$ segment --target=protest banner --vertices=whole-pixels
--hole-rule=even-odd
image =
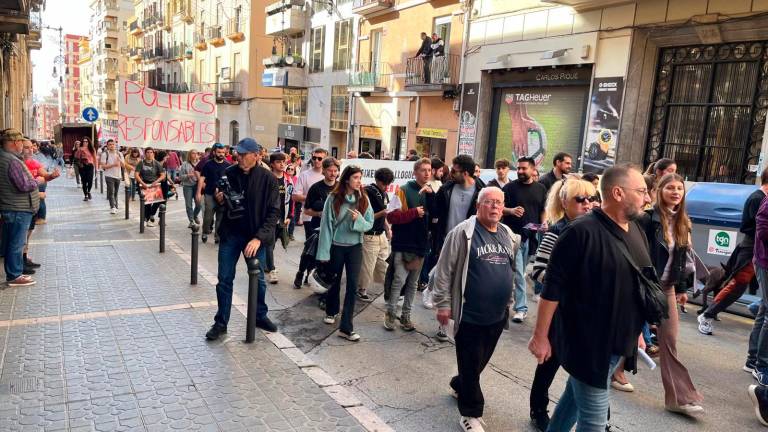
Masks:
[[[145,204],[152,204],[161,202],[165,202],[161,185],[147,186],[143,191],[145,199]]]
[[[122,146],[137,147],[150,147],[183,151],[196,149],[200,150],[214,143],[216,136],[216,97],[212,91],[175,94],[166,93],[146,87],[142,84],[132,81],[120,80],[118,94],[118,141]]]
[[[386,167],[392,170],[394,174],[394,181],[389,187],[387,192],[391,199],[398,188],[414,178],[413,173],[414,162],[410,161],[399,161],[371,159],[342,159],[342,170],[349,165],[356,165],[362,169],[362,182],[364,186],[375,182],[375,171],[380,168]]]

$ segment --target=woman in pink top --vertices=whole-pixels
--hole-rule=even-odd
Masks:
[[[167,157],[164,162],[164,165],[166,169],[169,180],[175,182],[176,180],[178,171],[182,163],[176,151],[169,151]]]
[[[84,137],[81,146],[75,153],[75,162],[79,167],[80,176],[82,181],[82,188],[84,195],[83,202],[92,199],[91,192],[93,182],[95,161],[95,149],[92,143],[88,137]]]

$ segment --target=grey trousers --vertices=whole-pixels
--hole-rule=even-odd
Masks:
[[[404,299],[402,309],[402,316],[410,316],[413,300],[416,292],[421,270],[421,265],[418,269],[410,270],[406,269],[402,252],[394,252],[393,261],[393,278],[392,283],[386,286],[387,313],[395,315],[400,292],[402,288],[404,292]]]
[[[202,232],[205,236],[212,232],[217,233],[223,216],[224,207],[217,204],[213,195],[204,194],[205,208],[204,206],[203,228]],[[214,215],[215,217],[215,229],[214,226]]]
[[[110,204],[110,208],[118,208],[118,195],[119,191],[120,179],[111,177],[105,177],[107,190],[107,198]]]

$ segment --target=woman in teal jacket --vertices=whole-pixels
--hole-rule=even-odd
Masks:
[[[320,262],[327,262],[329,271],[336,275],[326,297],[326,316],[324,320],[325,324],[334,324],[340,308],[340,281],[342,269],[347,272],[346,291],[339,335],[351,341],[358,341],[361,337],[353,331],[353,318],[358,278],[362,261],[362,252],[363,234],[372,228],[374,219],[372,210],[362,186],[362,171],[359,167],[352,165],[344,169],[337,184],[326,200],[322,215],[316,259]]]

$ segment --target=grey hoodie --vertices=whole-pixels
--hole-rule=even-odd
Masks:
[[[454,330],[454,337],[458,330],[461,319],[469,260],[469,252],[477,220],[477,216],[471,216],[470,218],[462,222],[447,234],[434,273],[433,301],[437,309],[451,308],[451,318],[455,321]],[[515,256],[520,246],[520,236],[512,232],[510,228],[499,222],[498,232],[509,236]],[[513,279],[510,284],[514,283]]]

